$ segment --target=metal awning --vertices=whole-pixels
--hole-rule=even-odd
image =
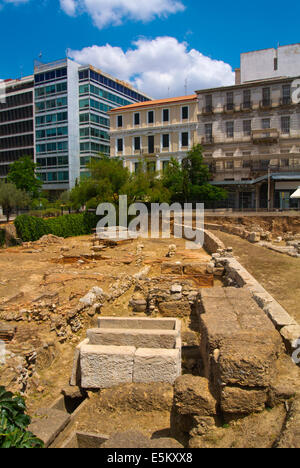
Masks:
[[[300,181],[300,173],[281,173],[283,174],[275,173],[271,173],[270,175],[266,174],[256,179],[247,180],[229,181],[218,181],[210,182],[212,186],[213,185],[217,186],[244,185],[254,185],[260,182],[267,180],[269,178],[275,181],[291,181],[295,180]]]

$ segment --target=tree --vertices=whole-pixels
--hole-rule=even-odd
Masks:
[[[10,392],[6,391],[4,387],[0,386],[0,448],[25,448],[29,449],[34,448],[43,448],[44,444],[41,440],[37,438],[30,432],[27,429],[31,422],[30,417],[25,414],[26,407],[24,398],[18,395],[14,395]]]
[[[164,186],[163,182],[158,173],[145,163],[141,161],[138,169],[135,173],[131,174],[127,184],[123,188],[123,193],[127,195],[129,205],[136,202],[153,203],[169,202],[171,197],[168,188]]]
[[[30,205],[30,199],[29,195],[25,192],[21,190],[17,189],[17,188],[14,184],[1,182],[0,185],[0,206],[2,206],[3,212],[7,218],[7,222],[9,222],[10,217],[14,209],[19,209],[24,208]]]
[[[9,173],[7,178],[8,182],[14,183],[17,188],[26,192],[30,194],[33,198],[37,198],[43,184],[36,176],[36,170],[37,166],[32,160],[29,156],[25,156],[14,162],[10,167]]]
[[[82,206],[86,205],[87,208],[96,208],[100,203],[105,202],[117,203],[118,201],[119,194],[122,194],[122,187],[129,181],[129,173],[128,169],[123,167],[123,163],[121,160],[114,158],[110,158],[102,154],[100,159],[94,160],[88,165],[89,175],[90,176],[82,178],[78,184],[73,188],[70,194],[70,199],[74,207],[78,209]]]
[[[222,200],[227,198],[227,193],[224,189],[214,186],[209,183],[210,177],[210,173],[208,168],[203,159],[202,152],[202,147],[198,144],[193,147],[188,153],[181,166],[177,160],[172,159],[169,166],[166,170],[163,176],[163,184],[170,190],[172,201],[184,203],[185,202],[202,202],[207,201]]]

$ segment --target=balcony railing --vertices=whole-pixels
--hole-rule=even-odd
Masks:
[[[273,128],[274,129],[269,129],[253,130],[252,133],[252,140],[254,144],[258,143],[274,143],[278,142],[279,138],[279,132],[278,130]]]
[[[231,113],[235,111],[235,106],[233,102],[231,103],[230,101],[228,104],[227,102],[223,108],[224,112],[229,112]]]
[[[205,145],[213,144],[214,142],[214,137],[212,135],[208,135],[203,137],[202,138],[201,142],[204,146]]]
[[[208,105],[204,106],[202,110],[202,114],[205,115],[213,114],[214,110],[212,105]]]
[[[252,102],[250,101],[246,101],[242,103],[241,104],[241,109],[242,111],[251,110],[252,108]]]
[[[272,108],[272,100],[270,99],[264,99],[260,101],[260,108],[264,109],[268,109]]]
[[[282,97],[280,100],[280,105],[283,106],[288,106],[292,104],[292,100],[291,97],[289,97],[285,96],[287,97]]]

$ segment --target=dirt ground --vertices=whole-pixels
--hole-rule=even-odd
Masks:
[[[224,243],[226,247],[233,247],[233,251],[235,256],[240,262],[263,286],[287,311],[294,319],[300,323],[300,311],[299,307],[300,299],[300,259],[287,256],[250,243],[246,240],[240,238],[240,237],[218,231],[215,231],[216,236],[220,238]]]
[[[161,276],[161,262],[168,261],[166,257],[170,244],[176,244],[177,252],[172,262],[196,259],[208,261],[210,257],[204,250],[193,252],[185,250],[185,241],[181,239],[140,239],[128,244],[106,249],[97,254],[97,259],[91,258],[92,251],[91,235],[82,237],[65,239],[57,243],[32,243],[28,245],[0,250],[0,323],[3,312],[18,312],[29,309],[37,298],[44,295],[59,293],[53,315],[65,314],[77,307],[80,298],[89,292],[92,287],[97,286],[107,293],[120,277],[125,278],[149,267],[148,277]],[[31,412],[40,407],[50,406],[60,394],[61,390],[68,382],[70,377],[75,347],[86,335],[86,327],[75,333],[72,340],[62,343],[58,342],[55,332],[50,328],[49,321],[30,322],[19,320],[6,322],[12,326],[17,326],[17,333],[13,343],[18,347],[30,345],[37,347],[55,343],[50,360],[48,351],[39,358],[37,370],[38,376],[38,384],[36,389],[31,389],[30,394],[26,395],[27,405]],[[101,315],[118,316],[131,316],[132,312],[127,305],[133,293],[134,285],[112,303],[105,304],[101,311]],[[0,385],[6,385],[11,376],[9,372],[4,375],[0,367]],[[96,316],[90,319],[87,328],[95,324]],[[141,242],[145,246],[140,255],[137,248]]]

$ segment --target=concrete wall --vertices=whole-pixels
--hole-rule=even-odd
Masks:
[[[273,48],[241,54],[241,79],[242,83],[255,80],[285,76],[295,76],[300,75],[300,44],[282,46],[277,49]],[[278,57],[278,69],[274,71],[274,59]]]

